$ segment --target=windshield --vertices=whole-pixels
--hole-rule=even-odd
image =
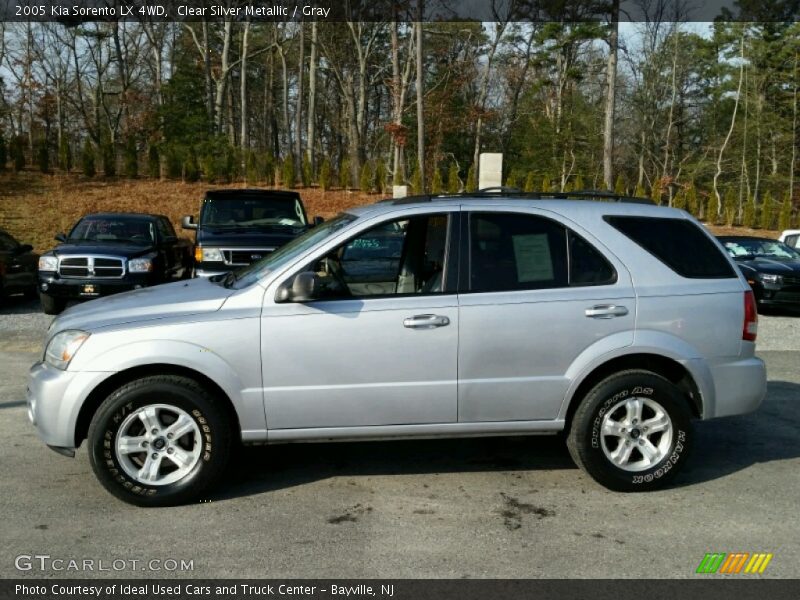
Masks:
[[[299,227],[307,225],[301,202],[297,199],[290,199],[265,196],[263,197],[231,198],[219,199],[207,198],[204,203],[200,221],[202,227],[225,229],[255,229],[269,227]]]
[[[269,272],[277,269],[289,263],[306,251],[334,234],[354,221],[357,217],[347,214],[342,214],[313,228],[256,262],[235,272],[234,281],[236,289],[246,287],[257,281]]]
[[[724,241],[725,247],[731,256],[735,258],[746,256],[796,260],[800,259],[800,253],[783,243],[778,241],[754,239],[751,240],[743,239]]]
[[[152,244],[155,238],[154,223],[149,220],[132,218],[102,217],[90,217],[82,219],[73,229],[68,236],[68,241],[119,242],[125,242],[139,244]]]

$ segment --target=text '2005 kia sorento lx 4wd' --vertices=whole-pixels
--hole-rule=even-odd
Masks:
[[[684,464],[693,441],[692,420],[746,413],[759,407],[766,390],[765,366],[754,354],[757,318],[752,291],[719,244],[686,212],[610,195],[615,202],[588,201],[579,194],[517,195],[481,193],[466,196],[426,197],[384,202],[348,211],[300,236],[253,265],[216,280],[196,279],[104,298],[66,311],[50,328],[42,361],[32,367],[28,393],[29,415],[45,443],[68,456],[86,439],[92,468],[103,485],[119,498],[140,505],[164,505],[196,500],[222,474],[234,444],[412,437],[566,433],[571,457],[599,483],[618,491],[651,490],[671,480]]]

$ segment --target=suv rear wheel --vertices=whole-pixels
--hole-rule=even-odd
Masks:
[[[197,381],[181,376],[149,376],[131,382],[114,391],[102,404],[93,418],[88,433],[90,463],[97,477],[107,490],[126,502],[141,506],[162,506],[186,503],[195,500],[221,476],[229,457],[231,442],[231,423],[224,408]]]
[[[647,491],[664,486],[676,475],[686,461],[693,439],[691,416],[686,398],[672,383],[657,374],[642,370],[629,370],[614,375],[600,382],[588,393],[579,406],[572,420],[567,442],[570,453],[575,462],[594,479],[609,489],[626,492]]]

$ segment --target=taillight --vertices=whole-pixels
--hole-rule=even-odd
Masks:
[[[744,293],[744,317],[742,339],[749,341],[756,341],[758,324],[756,301],[752,290],[749,290]]]

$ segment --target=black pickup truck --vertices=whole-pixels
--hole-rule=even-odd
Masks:
[[[62,243],[40,257],[38,279],[39,294],[45,314],[57,314],[63,311],[68,300],[87,300],[116,293],[190,277],[192,269],[192,245],[189,240],[178,238],[168,218],[162,215],[127,213],[100,213],[83,216],[67,235],[60,233],[55,238]]]
[[[195,222],[193,216],[183,216],[182,228],[196,230],[195,261],[195,275],[200,276],[213,276],[237,269],[255,262],[306,231],[310,225],[300,195],[296,192],[284,190],[250,189],[223,189],[207,191],[201,205],[199,223]],[[316,217],[314,225],[322,220]]]

